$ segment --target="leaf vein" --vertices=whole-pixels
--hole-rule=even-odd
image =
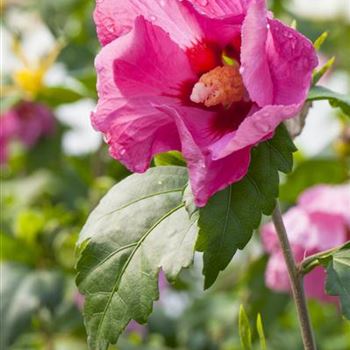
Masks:
[[[99,337],[102,327],[105,318],[109,307],[112,301],[114,294],[118,292],[118,289],[123,275],[135,254],[136,252],[144,241],[153,230],[164,220],[178,210],[184,207],[186,205],[182,202],[181,204],[164,214],[160,219],[156,221],[154,225],[144,233],[132,251],[129,257],[126,261],[119,275],[118,275],[114,284],[114,287],[109,298],[107,302],[100,321],[99,322],[97,332],[98,337]],[[119,297],[121,295],[118,293]]]

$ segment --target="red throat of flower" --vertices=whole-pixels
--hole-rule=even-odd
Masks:
[[[207,107],[222,105],[226,108],[228,108],[235,102],[243,101],[244,93],[244,87],[241,75],[237,66],[218,66],[207,73],[203,74],[199,80],[194,86],[190,98],[192,102],[198,103],[202,103]]]

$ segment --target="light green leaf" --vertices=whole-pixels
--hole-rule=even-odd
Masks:
[[[315,40],[314,44],[314,48],[318,51],[319,51],[323,44],[326,40],[328,37],[328,32],[326,32],[328,31],[324,32]]]
[[[169,151],[171,152],[162,153],[155,156],[154,161],[155,165],[158,166],[166,166],[170,165],[181,166],[186,166],[186,162],[183,157],[181,153],[176,151]]]
[[[293,19],[290,25],[291,28],[293,29],[297,29],[298,25],[297,20],[295,19]]]
[[[349,96],[338,93],[335,92],[331,90],[321,86],[315,86],[310,89],[308,97],[308,101],[327,100],[328,100],[331,106],[335,108],[338,107],[347,115],[350,116],[350,98]]]
[[[199,209],[200,216],[198,224],[200,229],[196,249],[203,253],[204,266],[203,271],[205,278],[205,288],[209,288],[215,281],[220,271],[225,269],[238,249],[243,249],[251,238],[254,229],[259,226],[262,214],[270,215],[274,209],[279,187],[279,171],[287,172],[291,171],[293,162],[293,154],[295,147],[284,126],[280,126],[277,130],[274,138],[261,144],[252,150],[252,159],[248,174],[239,182],[218,193],[210,199],[206,207]]]
[[[1,264],[0,303],[0,311],[2,320],[1,325],[0,349],[7,349],[21,334],[30,324],[32,318],[41,308],[45,307],[52,310],[61,302],[63,294],[63,278],[58,272],[50,271],[34,271],[20,265],[12,264]]]
[[[123,330],[132,319],[144,324],[152,310],[153,301],[158,299],[158,274],[161,268],[169,280],[174,280],[182,268],[188,267],[192,262],[197,231],[196,216],[190,220],[183,202],[183,191],[187,183],[187,170],[183,167],[156,167],[141,175],[134,174],[119,183],[110,190],[90,216],[81,233],[80,240],[84,245],[77,267],[78,271],[77,282],[80,290],[86,297],[84,314],[90,350],[105,350],[110,343],[115,343]]]
[[[261,350],[266,350],[267,348],[266,343],[266,339],[264,331],[264,327],[263,326],[261,314],[259,313],[257,317],[257,321],[256,325],[259,338],[260,344],[260,346]]]
[[[344,248],[338,251],[332,255],[332,258],[327,267],[327,271],[326,290],[329,295],[339,296],[342,309],[344,316],[350,320],[350,241]]]
[[[243,306],[243,305],[240,306],[239,319],[239,331],[242,350],[251,350],[252,348],[252,338],[250,325],[248,317]]]
[[[21,240],[22,240],[28,244],[32,244],[36,242],[37,237],[43,229],[45,225],[45,218],[43,213],[38,210],[27,209],[19,212],[16,218],[15,225],[15,236]]]
[[[79,92],[75,90],[68,88],[60,86],[53,86],[51,87],[46,87],[41,90],[37,100],[39,100],[46,103],[52,107],[58,106],[62,104],[72,103],[78,101],[86,96],[83,92]]]
[[[320,69],[317,70],[317,68],[313,73],[313,85],[316,85],[327,72],[331,69],[334,64],[335,60],[335,57],[331,57]]]

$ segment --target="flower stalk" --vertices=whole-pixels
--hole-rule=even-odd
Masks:
[[[300,274],[305,275],[310,272],[316,267],[324,264],[321,264],[326,261],[328,263],[329,260],[331,260],[331,255],[339,250],[344,247],[344,243],[343,245],[335,247],[331,249],[323,251],[320,252],[309,256],[302,261],[299,268]]]
[[[300,273],[295,261],[294,257],[287,234],[283,221],[279,204],[278,202],[272,216],[272,217],[282,251],[284,259],[286,263],[290,280],[293,298],[296,306],[302,338],[305,350],[317,350],[316,346],[306,301],[303,283],[303,275]]]

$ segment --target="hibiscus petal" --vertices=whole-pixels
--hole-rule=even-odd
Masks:
[[[191,3],[202,13],[208,16],[213,18],[218,17],[227,16],[235,16],[245,14],[247,10],[249,3],[253,0],[233,0],[229,1],[225,0],[190,0]]]
[[[314,47],[310,40],[295,30],[274,19],[269,19],[269,36],[267,42],[267,52],[274,93],[273,104],[282,104],[286,105],[302,103],[305,101],[311,82],[313,69],[317,67],[318,61]]]
[[[339,299],[336,297],[325,294],[325,285],[326,273],[323,267],[319,266],[313,270],[305,276],[304,281],[305,290],[306,294],[309,298],[314,298],[319,300],[323,302],[332,303],[338,303]]]
[[[327,215],[331,215],[335,216],[340,217],[350,226],[350,184],[346,184],[344,185],[333,186],[325,185],[319,185],[311,188],[306,191],[300,196],[298,201],[299,205],[307,211],[312,214]]]
[[[290,284],[289,279],[288,272],[283,256],[281,252],[278,252],[271,255],[268,262],[265,274],[265,281],[267,286],[272,289],[277,291],[284,292],[288,292],[290,289]]]
[[[279,105],[274,105],[266,106],[244,119],[237,130],[226,135],[221,139],[213,144],[210,148],[214,159],[219,159],[225,157],[231,153],[251,145],[253,146],[264,140],[272,137],[276,128],[280,123],[288,118],[295,116],[303,106],[296,104],[287,106]]]
[[[188,165],[191,187],[193,193],[195,198],[195,202],[198,207],[205,206],[210,197],[217,192],[238,181],[244,177],[248,170],[250,162],[250,147],[241,150],[231,154],[227,157],[216,161],[211,158],[210,154],[202,144],[202,148],[198,144],[198,137],[191,132],[191,126],[186,123],[186,118],[184,118],[184,110],[163,105],[158,108],[172,116],[176,122],[182,145],[182,152],[186,160]]]
[[[133,28],[135,18],[141,15],[147,20],[159,26],[169,33],[172,39],[179,44],[184,47],[190,46],[201,38],[201,30],[191,11],[180,1],[144,0],[125,0],[121,1],[111,0],[98,0],[96,4],[94,15],[98,36],[102,45],[106,45],[118,37],[127,33]]]
[[[269,17],[264,0],[253,0],[250,5],[242,27],[242,32],[241,71],[243,80],[251,98],[255,102],[261,107],[269,104],[284,105],[299,104],[304,102],[310,87],[313,69],[317,67],[318,62],[315,50],[312,44],[308,39],[298,32],[277,20],[271,19]]]
[[[290,291],[290,285],[287,268],[283,257],[281,252],[271,255],[269,260],[265,274],[266,285],[270,288],[276,291],[282,292],[286,292]],[[305,293],[308,298],[314,298],[319,300],[323,302],[336,303],[338,298],[325,294],[324,287],[326,274],[323,267],[316,267],[315,269],[306,275],[304,279]]]
[[[136,20],[134,29],[126,35],[104,47],[96,60],[96,68],[98,72],[98,81],[99,101],[96,112],[91,116],[94,127],[105,134],[112,156],[122,161],[130,170],[140,172],[146,170],[153,155],[168,150],[179,150],[180,146],[179,138],[174,120],[154,107],[155,104],[162,104],[171,105],[179,103],[182,83],[196,78],[191,68],[186,55],[169,37],[163,30],[140,17]]]
[[[98,37],[102,45],[106,45],[115,39],[129,32],[133,29],[135,18],[142,15],[147,20],[160,27],[169,34],[172,39],[182,47],[187,48],[195,46],[204,39],[208,41],[214,41],[218,44],[224,46],[234,37],[238,35],[240,30],[240,26],[243,20],[243,13],[236,7],[241,8],[241,5],[231,5],[237,11],[231,11],[229,16],[220,20],[212,19],[196,11],[192,4],[188,1],[150,0],[129,0],[121,1],[105,0],[96,2],[96,8],[94,14]]]
[[[273,100],[274,89],[267,56],[266,51],[266,43],[268,31],[267,24],[267,12],[265,0],[254,0],[249,7],[248,12],[242,27],[241,65],[241,73],[245,86],[248,91],[250,98],[260,106],[272,104]]]
[[[347,236],[346,228],[343,220],[341,217],[329,214],[318,214],[309,214],[313,227],[311,228],[315,231],[314,236],[315,245],[319,251],[324,251],[332,248],[336,246],[339,246],[346,242]]]
[[[310,251],[315,247],[310,230],[311,223],[307,214],[304,210],[300,209],[297,207],[293,207],[283,214],[283,219],[290,242],[293,248],[299,246],[304,253],[306,250]],[[271,222],[262,227],[261,234],[263,244],[266,251],[273,254],[281,250],[274,224]]]
[[[283,219],[293,251],[297,250],[302,252],[303,257],[309,255],[316,251],[320,251],[327,250],[335,246],[340,245],[346,241],[346,233],[344,223],[337,216],[327,215],[312,215],[302,208],[297,206],[290,209],[283,215]],[[280,248],[277,237],[276,231],[272,223],[268,223],[262,227],[262,240],[266,251],[273,253],[280,250]]]
[[[106,45],[111,42],[118,37],[123,35],[127,33],[132,29],[134,21],[137,15],[134,10],[129,1],[100,0],[96,0],[96,5],[95,10],[93,16],[96,26],[97,35],[101,44]]]

